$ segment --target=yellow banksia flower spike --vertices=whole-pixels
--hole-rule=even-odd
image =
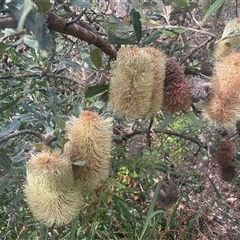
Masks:
[[[214,72],[213,76],[211,80],[212,84],[212,94],[210,99],[205,104],[203,108],[203,117],[209,121],[209,122],[217,127],[235,127],[236,122],[239,120],[240,116],[240,61],[240,53],[233,52],[228,55],[220,60],[215,62],[214,68]]]
[[[53,152],[45,151],[40,152],[32,156],[27,164],[27,179],[24,189],[24,194],[28,205],[35,219],[50,227],[56,224],[57,226],[69,223],[76,217],[80,210],[82,203],[82,187],[80,181],[74,181],[73,171],[70,159],[66,155],[62,155],[60,151],[54,150]]]
[[[116,61],[112,65],[109,93],[109,103],[113,110],[121,114],[134,118],[144,118],[155,114],[161,107],[163,96],[163,83],[165,76],[165,65],[166,57],[164,53],[153,48],[147,47],[142,48],[138,47],[123,47],[118,52]]]
[[[110,119],[104,119],[96,113],[89,111],[84,111],[79,118],[73,117],[68,121],[66,123],[66,135],[69,140],[64,146],[64,152],[69,155],[73,163],[73,167],[75,178],[80,180],[87,185],[95,188],[99,186],[104,181],[108,178],[109,174],[110,161],[110,157],[112,134],[112,125]]]

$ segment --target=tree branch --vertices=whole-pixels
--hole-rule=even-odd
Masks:
[[[12,138],[22,135],[30,134],[35,136],[41,140],[42,142],[43,138],[42,134],[39,133],[33,130],[26,129],[26,130],[17,131],[13,133],[9,134],[6,136],[0,139],[0,143],[6,142],[7,141],[11,139]]]
[[[0,29],[11,28],[16,28],[17,26],[17,22],[14,18],[8,17],[0,17]]]
[[[117,53],[115,49],[104,39],[99,35],[98,34],[79,25],[66,19],[62,18],[58,16],[52,12],[49,12],[46,17],[46,20],[49,28],[50,28],[54,31],[64,34],[66,34],[70,35],[87,42],[87,43],[92,44],[96,46],[100,49],[106,54],[112,58],[116,58]],[[1,18],[0,16],[0,29],[11,28],[16,28],[17,26],[17,22],[14,18],[8,17]]]
[[[115,49],[104,39],[97,34],[91,31],[86,29],[81,26],[74,23],[69,25],[69,21],[63,18],[62,18],[51,12],[49,12],[47,16],[47,19],[48,27],[53,29],[55,31],[61,33],[70,35],[87,42],[87,43],[92,44],[96,46],[101,49],[101,50],[112,58],[116,58],[117,53]]]
[[[200,147],[202,147],[202,143],[197,139],[189,135],[185,134],[181,134],[173,131],[167,130],[163,130],[159,131],[158,129],[153,129],[151,130],[155,133],[160,133],[164,134],[171,135],[185,139],[190,141],[196,144]],[[136,129],[135,130],[127,132],[125,132],[121,134],[122,138],[128,139],[134,136],[134,135],[146,133],[149,130],[147,129],[142,129],[144,130]]]

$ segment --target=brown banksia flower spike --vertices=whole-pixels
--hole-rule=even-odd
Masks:
[[[215,160],[220,166],[225,168],[230,166],[233,162],[235,153],[235,147],[234,143],[230,140],[226,140],[220,144],[221,145],[217,147],[215,155]]]
[[[74,177],[70,159],[57,150],[52,151],[54,152],[46,151],[40,152],[32,156],[27,164],[27,179],[24,189],[24,193],[26,201],[35,219],[50,227],[56,224],[57,226],[69,223],[74,219],[79,212],[82,204],[82,189],[80,181],[74,181]]]
[[[237,121],[240,117],[240,62],[240,53],[236,53],[234,52],[223,58],[220,61],[216,61],[214,67],[214,72],[213,76],[211,80],[212,86],[212,92],[211,96],[209,100],[205,102],[203,109],[203,117],[209,121],[213,125],[227,128],[230,127],[234,127]]]
[[[177,112],[182,110],[187,111],[191,105],[192,104],[191,95],[191,83],[187,78],[184,73],[184,71],[183,67],[179,65],[175,58],[168,58],[166,64],[166,77],[164,83],[164,88],[163,109],[164,109],[169,112]]]
[[[66,135],[69,140],[64,146],[64,153],[69,155],[73,164],[73,167],[75,178],[81,180],[85,184],[94,188],[98,187],[104,181],[108,178],[109,174],[110,161],[110,157],[112,134],[112,125],[110,119],[104,119],[95,112],[88,111],[84,111],[79,118],[73,117],[68,121],[66,123]]]
[[[233,166],[229,166],[225,168],[223,166],[220,170],[220,172],[222,180],[226,181],[227,182],[232,182],[233,180],[236,176],[236,168]]]
[[[118,52],[116,61],[112,63],[111,75],[109,93],[109,103],[112,109],[120,114],[135,118],[143,118],[152,116],[159,111],[163,100],[163,87],[165,75],[165,65],[166,57],[164,53],[156,49],[149,47],[123,47]]]

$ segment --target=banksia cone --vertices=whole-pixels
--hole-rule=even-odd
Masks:
[[[203,116],[213,124],[216,126],[229,127],[233,127],[237,121],[240,117],[240,63],[240,53],[232,53],[225,57],[220,61],[216,61],[214,68],[214,74],[211,80],[213,91],[210,100],[206,102],[203,111]]]
[[[49,152],[43,151],[31,157],[27,165],[27,181],[25,185],[24,192],[27,203],[36,220],[40,221],[47,226],[51,227],[54,224],[59,225],[66,224],[72,221],[78,213],[79,213],[82,201],[82,190],[80,182],[74,182],[73,172],[71,162],[65,155],[61,155],[60,151]]]
[[[230,166],[225,168],[222,167],[220,170],[222,180],[226,181],[227,182],[231,182],[234,178],[236,175],[236,170],[234,166]]]
[[[112,65],[112,67],[109,93],[110,105],[113,109],[115,111],[134,118],[142,118],[151,116],[158,112],[161,106],[163,98],[163,84],[165,76],[165,64],[166,58],[165,54],[153,48],[149,47],[142,48],[136,47],[123,47],[118,52],[116,61]]]
[[[225,168],[230,166],[233,163],[235,151],[235,147],[234,143],[230,140],[226,140],[219,146],[218,147],[215,154],[215,160],[220,166],[225,167]]]
[[[192,104],[191,97],[191,84],[188,80],[184,73],[183,67],[181,67],[175,59],[176,58],[168,58],[166,64],[166,76],[164,86],[164,91],[163,108],[167,111],[172,112],[176,112],[182,110],[188,110],[191,104]]]
[[[64,152],[69,155],[73,163],[73,167],[75,178],[80,180],[89,186],[95,188],[99,186],[102,182],[108,178],[109,174],[111,144],[112,130],[112,126],[109,119],[104,119],[96,113],[88,111],[84,111],[79,118],[72,117],[69,121],[66,122],[66,134],[69,141],[64,146]]]

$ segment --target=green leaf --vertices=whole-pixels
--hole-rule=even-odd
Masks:
[[[90,98],[98,94],[106,91],[107,89],[108,91],[109,85],[103,84],[100,85],[98,85],[87,87],[87,89],[85,91],[85,96],[86,98]]]
[[[131,2],[133,6],[133,7],[135,10],[135,11],[139,12],[142,17],[143,15],[143,11],[139,0],[131,0]]]
[[[162,29],[158,29],[154,32],[149,34],[149,36],[148,36],[142,40],[141,44],[144,46],[145,45],[147,45],[154,42],[155,41],[162,35]]]
[[[22,31],[24,26],[25,20],[28,14],[29,14],[33,7],[31,3],[32,2],[30,2],[27,0],[25,0],[23,5],[22,8],[22,13],[20,19],[18,21],[17,31]]]
[[[225,0],[216,0],[210,7],[207,11],[204,17],[203,22],[204,22],[214,13],[224,4]]]
[[[98,48],[94,49],[94,50],[90,52],[90,56],[93,63],[96,67],[98,69],[100,69],[102,65],[102,59],[101,52],[99,48]]]
[[[35,36],[33,34],[32,36],[28,35],[29,36],[24,36],[23,41],[26,45],[35,49],[38,49],[38,42]]]
[[[38,12],[44,14],[50,10],[53,4],[48,0],[37,0],[36,3],[38,6]]]
[[[19,129],[20,125],[20,121],[16,120],[15,120],[8,125],[7,126],[7,127],[0,132],[0,138],[1,138]]]
[[[7,110],[14,106],[17,102],[18,103],[21,98],[22,97],[18,97],[18,98],[11,102],[7,104],[0,108],[0,112],[6,111]]]
[[[110,185],[120,189],[123,189],[127,187],[125,186],[120,183],[114,178],[110,178],[109,177],[108,182]]]
[[[10,46],[11,45],[8,45],[4,43],[0,43],[0,56],[1,58],[6,48]]]
[[[68,2],[72,3],[72,4],[82,8],[88,8],[86,9],[92,8],[92,4],[90,3],[88,2],[90,1],[82,0],[71,0]]]
[[[177,3],[179,5],[183,7],[186,7],[187,9],[188,5],[188,4],[186,0],[171,0],[171,2]]]
[[[11,159],[5,154],[0,152],[0,165],[4,171],[10,175],[13,175],[12,163]]]
[[[33,145],[35,146],[34,147],[39,150],[50,151],[51,151],[51,148],[48,146],[42,143],[37,143]]]
[[[131,37],[127,38],[122,38],[112,35],[109,38],[109,43],[114,44],[124,45],[125,44],[136,44],[137,38],[136,40],[136,36]]]
[[[69,60],[69,59],[63,58],[65,59],[61,59],[60,62],[61,63],[67,66],[74,68],[80,68],[81,66],[81,65],[75,62]]]
[[[142,35],[142,25],[140,19],[141,18],[140,13],[134,10],[132,14],[133,20],[133,26],[136,34],[137,42],[139,43],[141,39]]]

